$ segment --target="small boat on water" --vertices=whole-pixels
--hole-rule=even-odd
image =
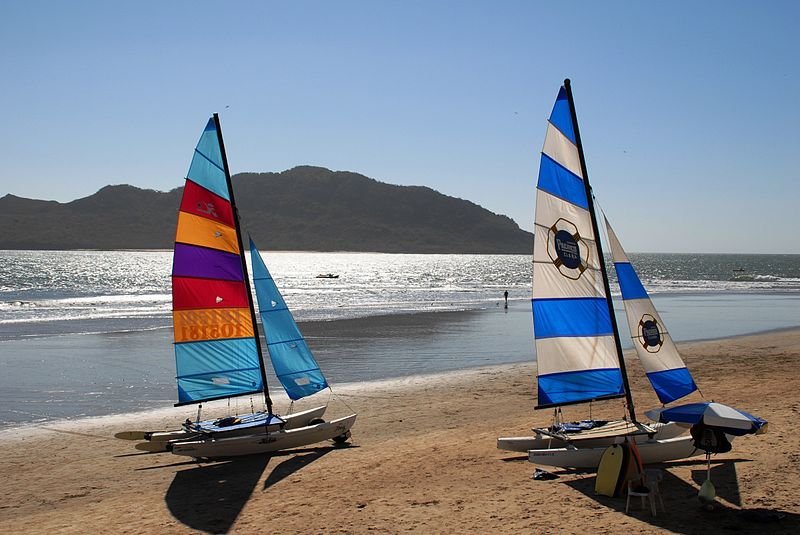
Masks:
[[[329,279],[338,279],[339,275],[338,274],[328,273],[326,274],[322,273],[315,276],[317,277],[314,278]]]

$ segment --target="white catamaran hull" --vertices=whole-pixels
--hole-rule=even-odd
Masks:
[[[164,452],[168,451],[167,443],[196,439],[204,437],[222,438],[253,435],[267,432],[278,431],[281,427],[277,424],[270,424],[265,431],[264,418],[256,419],[244,426],[237,426],[229,430],[217,430],[205,433],[183,429],[171,431],[146,433],[143,437],[147,441],[135,445],[136,449],[153,453]],[[280,417],[285,423],[284,429],[294,429],[307,426],[314,420],[322,418],[328,406],[322,406]]]
[[[534,464],[566,468],[597,468],[604,452],[608,446],[591,448],[557,448],[532,450],[528,452],[528,460]],[[695,447],[691,436],[686,436],[662,440],[653,440],[637,443],[637,447],[643,464],[647,464],[687,458],[705,454],[704,451]]]
[[[346,440],[356,419],[356,414],[327,422],[289,430],[282,430],[265,434],[226,438],[182,441],[170,443],[170,448],[173,454],[187,456],[195,458],[219,458],[266,453],[309,445],[327,440],[338,439]]]
[[[566,441],[550,436],[537,433],[535,436],[501,437],[497,439],[497,448],[503,450],[523,453],[534,450],[566,447],[569,443],[578,449],[608,446],[618,441],[618,437],[607,437],[581,440],[577,434],[573,436],[567,435],[570,440]],[[648,426],[654,428],[656,432],[652,439],[663,440],[674,438],[684,434],[689,428],[678,424],[671,422],[667,424],[648,424]],[[650,440],[649,435],[635,435],[637,444]]]

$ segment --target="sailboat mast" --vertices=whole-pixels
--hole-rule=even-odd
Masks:
[[[258,332],[254,306],[247,267],[245,259],[238,212],[235,202],[230,173],[218,114],[214,112],[213,117],[216,129],[222,160],[224,173],[227,183],[234,219],[244,283],[255,335],[255,341],[259,362],[260,371],[263,384],[263,392],[268,413],[272,415],[272,402],[269,393],[262,349],[260,339]]]
[[[629,412],[632,421],[637,422],[623,354],[611,296],[609,280],[602,248],[591,188],[589,183],[586,163],[580,135],[575,107],[569,79],[564,79],[564,86],[567,96],[579,157],[588,206],[598,254],[602,278],[607,298],[607,305],[613,331],[615,344]]]

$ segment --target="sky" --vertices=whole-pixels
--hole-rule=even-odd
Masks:
[[[800,1],[645,1],[281,1],[59,2],[0,0],[0,100],[4,109],[0,140],[0,194],[66,202],[90,195],[109,183],[166,191],[182,185],[195,144],[210,114],[219,111],[231,172],[278,172],[303,164],[352,171],[392,184],[423,185],[512,217],[523,228],[531,231],[539,157],[549,114],[563,78],[571,79],[589,176],[596,197],[628,252],[799,253],[800,172],[797,166],[800,82]]]

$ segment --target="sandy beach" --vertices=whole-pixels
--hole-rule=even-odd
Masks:
[[[800,365],[800,329],[678,345],[706,397],[742,408],[770,421],[769,434],[737,438],[732,452],[713,457],[712,474],[718,497],[714,511],[703,511],[695,495],[706,474],[704,458],[666,464],[662,490],[667,512],[654,517],[640,508],[625,515],[625,499],[594,496],[594,474],[553,470],[560,478],[552,481],[532,480],[534,466],[520,456],[495,449],[496,437],[523,434],[532,426],[549,424],[550,411],[533,411],[533,364],[516,364],[386,382],[372,382],[338,392],[340,399],[359,413],[351,447],[337,450],[326,445],[274,455],[199,464],[173,455],[137,453],[132,442],[113,439],[114,432],[137,427],[162,428],[174,425],[186,412],[177,410],[141,416],[101,418],[0,432],[4,500],[0,506],[0,531],[7,533],[226,533],[474,533],[515,532],[579,533],[660,532],[691,533],[727,531],[785,533],[800,532],[800,438],[790,430],[800,412],[800,385],[795,371]],[[637,407],[640,412],[657,404],[634,357],[627,355]],[[594,417],[622,415],[621,401],[594,405]],[[334,400],[328,415],[345,414],[344,404]],[[575,407],[566,412],[569,419],[585,416],[585,408]]]

